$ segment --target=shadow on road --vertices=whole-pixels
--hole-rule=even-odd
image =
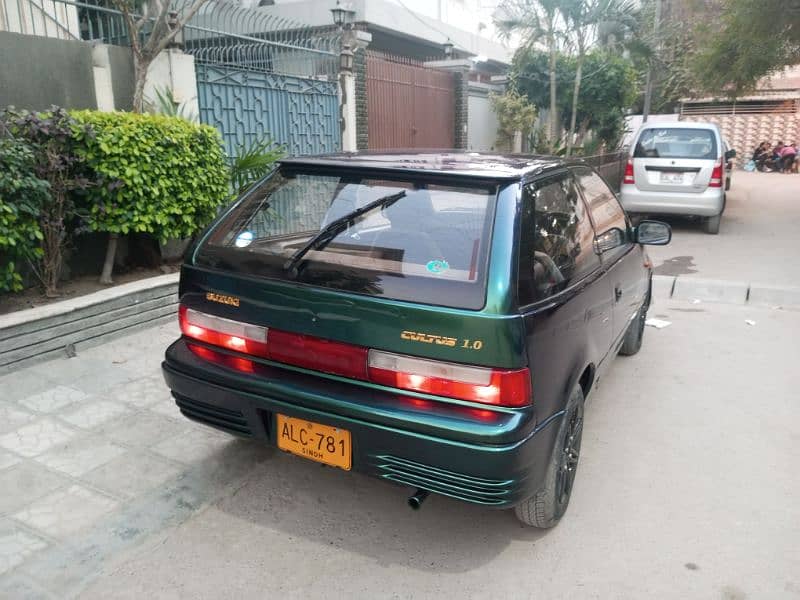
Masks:
[[[492,510],[455,501],[444,497],[431,495],[419,511],[412,511],[405,501],[414,490],[353,472],[345,472],[273,450],[270,459],[253,463],[253,472],[236,492],[219,500],[214,507],[227,515],[249,523],[249,530],[270,530],[290,539],[300,537],[314,545],[330,546],[367,557],[383,566],[400,565],[426,571],[458,573],[471,571],[493,560],[514,540],[534,542],[547,533],[520,525],[511,511]]]

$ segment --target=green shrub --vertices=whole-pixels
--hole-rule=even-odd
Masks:
[[[0,111],[0,128],[13,137],[24,142],[31,151],[33,174],[39,179],[47,181],[48,193],[39,199],[41,203],[37,212],[38,226],[42,235],[39,260],[29,262],[33,271],[41,282],[48,297],[59,296],[58,288],[62,272],[64,251],[69,242],[71,227],[79,211],[75,201],[75,192],[94,184],[85,175],[84,163],[77,153],[78,138],[91,139],[91,131],[77,123],[63,108],[53,106],[49,110],[38,112],[17,110],[12,107]]]
[[[38,221],[41,206],[48,200],[48,183],[37,177],[34,172],[34,154],[24,141],[11,138],[0,138],[0,292],[17,291],[22,290],[21,264],[28,261],[35,262],[42,257],[41,241],[43,237]]]
[[[228,172],[219,133],[213,127],[191,123],[177,117],[119,112],[76,111],[72,113],[77,121],[92,128],[93,136],[85,138],[79,151],[96,177],[97,185],[87,191],[88,207],[87,225],[91,230],[120,234],[132,232],[148,232],[162,240],[188,237],[211,221],[219,205],[228,200]]]

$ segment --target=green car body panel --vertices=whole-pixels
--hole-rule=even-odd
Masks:
[[[398,389],[254,357],[255,373],[243,373],[195,355],[183,336],[168,348],[163,366],[164,377],[185,416],[241,436],[276,445],[276,413],[349,430],[352,436],[352,470],[488,507],[508,508],[533,495],[542,485],[568,392],[590,370],[593,379],[614,347],[593,350],[575,333],[576,315],[586,315],[583,288],[571,290],[557,298],[522,309],[518,306],[516,285],[520,221],[520,199],[523,182],[559,169],[546,160],[536,169],[499,178],[488,257],[485,304],[480,310],[459,309],[347,292],[293,281],[275,280],[197,265],[197,253],[207,234],[189,251],[181,273],[180,300],[183,306],[231,320],[368,348],[433,360],[504,369],[531,368],[533,403],[520,408],[479,405],[473,402]],[[638,261],[640,302],[644,301],[648,273],[642,266],[641,247],[632,244],[630,261]],[[207,301],[208,294],[235,297],[238,305]],[[602,285],[588,280],[582,285],[599,291]],[[458,181],[470,181],[471,174],[458,172]],[[225,214],[207,229],[213,231]],[[531,327],[547,333],[538,337]],[[576,347],[565,347],[560,337]],[[547,353],[541,357],[530,356],[539,351]],[[556,365],[547,356],[560,357]]]

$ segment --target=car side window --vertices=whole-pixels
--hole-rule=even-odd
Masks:
[[[616,246],[623,249],[627,244],[627,218],[615,194],[600,176],[589,167],[575,167],[573,172],[583,195],[588,205],[599,241],[606,240],[613,246],[612,239],[617,240]],[[615,228],[622,232],[622,238],[615,234],[608,234]]]
[[[584,205],[579,195],[572,177],[567,174],[526,185],[523,189],[521,213],[521,230],[518,285],[519,304],[524,305],[549,297],[559,292],[600,266],[600,260],[594,250],[594,231]]]

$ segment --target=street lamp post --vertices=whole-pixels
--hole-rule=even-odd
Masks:
[[[354,34],[352,25],[355,13],[348,6],[344,6],[337,0],[336,6],[330,10],[334,23],[338,28],[340,35],[339,68],[340,114],[340,126],[343,151],[353,151],[357,150],[356,127],[355,94],[355,82],[353,70],[354,66]]]

